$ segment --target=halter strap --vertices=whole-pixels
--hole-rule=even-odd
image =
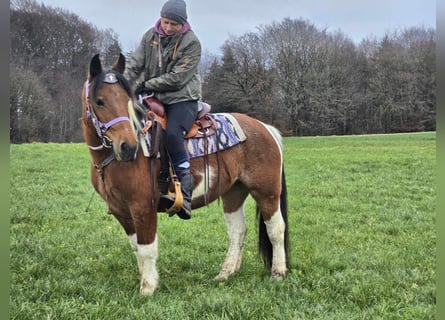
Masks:
[[[125,116],[120,116],[104,124],[105,129],[107,129],[116,124],[123,121],[130,121],[129,117]]]
[[[129,121],[131,122],[130,118],[126,116],[121,116],[114,119],[104,124],[99,120],[95,114],[93,109],[90,103],[88,103],[88,107],[86,111],[86,116],[87,118],[91,115],[97,122],[100,128],[104,127],[106,131],[107,130],[112,126],[120,122],[125,121]],[[87,99],[89,99],[89,83],[88,79],[85,83],[85,94]],[[108,78],[106,77],[106,82],[104,79],[104,82],[110,83],[114,83],[113,78],[108,75],[111,75],[115,77],[114,74],[107,74]]]
[[[89,82],[90,81],[86,80],[85,85],[85,96],[88,100],[89,96]]]

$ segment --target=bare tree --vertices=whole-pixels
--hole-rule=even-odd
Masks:
[[[275,71],[281,98],[289,119],[288,127],[295,134],[303,134],[308,126],[306,113],[308,112],[311,101],[311,88],[315,88],[316,76],[322,66],[318,63],[322,62],[326,51],[321,40],[325,37],[325,32],[319,30],[313,25],[306,21],[286,18],[280,23],[274,23],[268,26],[263,27],[262,32],[262,37],[269,40],[262,43],[269,43],[268,50]]]
[[[92,56],[99,52],[109,61],[114,61],[120,51],[120,46],[115,32],[111,30],[102,31],[83,21],[76,15],[62,9],[49,7],[30,0],[15,0],[10,3],[11,11],[10,16],[11,26],[11,69],[13,65],[16,75],[16,81],[26,81],[19,73],[30,72],[35,75],[32,80],[37,83],[39,88],[43,88],[50,98],[48,103],[41,108],[35,108],[35,112],[28,114],[36,120],[42,117],[46,119],[46,127],[37,132],[42,140],[59,141],[77,141],[81,139],[79,120],[81,111],[80,91],[86,78],[86,71],[88,63]],[[10,108],[15,110],[21,107],[17,104],[19,97],[10,96]],[[11,132],[15,135],[17,122],[11,122]],[[21,142],[26,141],[21,138],[11,137],[11,141]],[[27,85],[23,83],[22,87]]]
[[[51,123],[50,119],[51,115],[46,112],[48,106],[51,102],[49,95],[41,85],[36,74],[29,70],[18,69],[12,66],[10,80],[10,141],[14,143],[29,142],[34,140],[39,141],[49,141],[50,138],[47,126]]]

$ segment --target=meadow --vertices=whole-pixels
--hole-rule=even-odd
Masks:
[[[36,143],[10,146],[10,319],[30,319],[247,319],[434,319],[436,306],[436,229],[436,133],[415,133],[366,136],[285,138],[285,167],[288,192],[291,262],[289,276],[283,281],[272,281],[257,254],[257,227],[253,200],[249,198],[246,208],[248,228],[241,271],[225,282],[214,281],[225,256],[228,242],[222,208],[217,202],[193,212],[193,219],[186,221],[159,213],[159,260],[160,286],[152,297],[141,297],[138,292],[139,277],[135,258],[122,228],[106,211],[105,205],[98,195],[94,195],[89,176],[89,156],[85,144]]]

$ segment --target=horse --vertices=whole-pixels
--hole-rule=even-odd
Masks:
[[[158,286],[159,276],[156,265],[158,256],[157,209],[160,198],[159,186],[157,178],[161,167],[160,160],[156,155],[146,156],[141,147],[140,130],[134,120],[137,108],[133,103],[135,98],[130,85],[123,75],[125,68],[125,58],[121,53],[110,68],[104,69],[97,53],[90,61],[87,78],[82,91],[82,114],[81,121],[84,139],[91,157],[91,181],[95,191],[100,195],[107,204],[108,212],[116,218],[125,231],[135,255],[140,275],[140,295],[152,295]],[[217,199],[222,201],[229,241],[227,252],[220,271],[214,280],[225,281],[240,269],[246,228],[244,205],[249,193],[256,202],[257,219],[259,223],[258,238],[259,254],[271,275],[271,279],[281,280],[286,277],[289,267],[287,196],[283,159],[283,148],[281,135],[277,129],[244,114],[232,113],[231,115],[239,124],[245,134],[245,140],[225,150],[206,155],[206,162],[199,158],[191,159],[191,170],[194,180],[192,203],[192,209],[199,208]]]

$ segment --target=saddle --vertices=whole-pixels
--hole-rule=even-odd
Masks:
[[[198,101],[198,114],[196,119],[194,123],[189,131],[186,135],[185,139],[192,138],[201,138],[210,136],[216,133],[217,125],[216,121],[212,119],[209,115],[211,109],[210,105],[204,102]],[[164,130],[168,121],[164,105],[158,100],[152,96],[141,97],[143,103],[148,109],[148,117],[153,116],[161,125]],[[144,131],[146,131],[150,128],[144,128]]]

